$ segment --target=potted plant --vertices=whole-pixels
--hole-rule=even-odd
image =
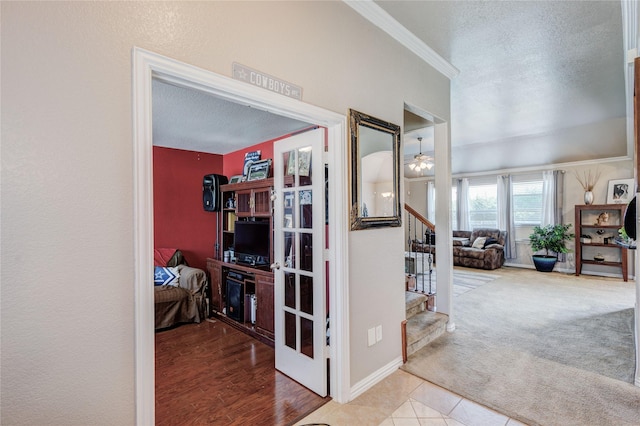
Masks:
[[[538,252],[544,250],[545,254],[534,254],[532,257],[536,270],[543,272],[551,272],[556,264],[558,253],[568,253],[569,251],[566,247],[566,242],[574,237],[574,234],[570,232],[571,224],[559,224],[555,225],[547,225],[543,227],[535,226],[532,233],[529,237],[530,243],[533,251]]]

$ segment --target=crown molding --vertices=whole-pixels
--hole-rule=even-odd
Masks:
[[[343,0],[345,4],[350,7],[366,19],[382,30],[438,71],[449,79],[453,79],[459,74],[459,70],[452,65],[442,57],[380,7],[375,4],[373,0]]]

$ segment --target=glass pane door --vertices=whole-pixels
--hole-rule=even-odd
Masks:
[[[324,144],[324,129],[316,129],[274,143],[274,187],[276,195],[274,214],[274,255],[275,261],[273,265],[275,284],[275,332],[276,368],[322,396],[327,394],[325,350],[326,340],[326,300],[324,269],[324,165],[322,159]]]

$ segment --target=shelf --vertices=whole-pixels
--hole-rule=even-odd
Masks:
[[[626,206],[622,204],[606,204],[604,205],[575,205],[575,242],[576,276],[581,274],[583,265],[596,265],[620,268],[624,281],[628,281],[628,263],[627,248],[617,242],[618,230],[622,225]],[[619,257],[620,261],[597,261],[593,259],[583,259],[583,252],[588,251],[587,257],[591,256],[592,251],[587,247],[593,247],[595,251],[602,250],[598,254],[615,259]],[[584,235],[589,235],[598,242],[583,243],[580,238]],[[597,224],[606,211],[608,220],[601,225]],[[605,237],[608,241],[607,245],[602,241]]]
[[[580,263],[587,264],[597,265],[608,266],[620,267],[622,266],[622,262],[601,261],[591,260],[582,259]]]

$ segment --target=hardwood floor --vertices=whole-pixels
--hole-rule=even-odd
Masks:
[[[155,377],[156,403],[156,425],[186,425],[205,424],[228,425],[282,425],[293,424],[331,399],[320,397],[276,370],[274,366],[274,349],[219,321],[214,320],[195,324],[188,324],[156,333],[156,356]]]

